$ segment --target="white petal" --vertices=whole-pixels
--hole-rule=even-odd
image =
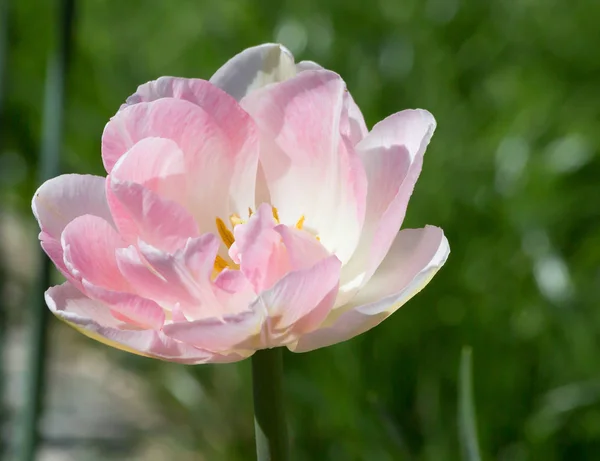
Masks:
[[[286,80],[296,75],[293,54],[280,44],[265,44],[246,49],[232,58],[226,63],[211,77],[210,82],[223,90],[239,101],[246,95],[257,89],[269,84]]]
[[[295,352],[304,352],[341,342],[367,331],[380,323],[423,289],[445,262],[450,251],[448,242],[441,229],[431,226],[420,229],[405,229],[399,233],[388,255],[371,280],[349,304],[334,311],[319,330],[304,336],[295,344],[288,347]]]

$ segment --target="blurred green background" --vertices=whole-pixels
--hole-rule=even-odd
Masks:
[[[137,85],[162,75],[209,78],[221,64],[245,47],[276,40],[291,48],[297,59],[312,59],[342,75],[370,125],[401,108],[422,107],[434,113],[439,126],[426,155],[424,169],[410,205],[405,227],[437,224],[445,230],[453,250],[446,265],[423,292],[379,327],[349,342],[307,354],[285,354],[287,399],[295,460],[443,461],[460,459],[457,423],[457,378],[461,347],[473,346],[474,386],[481,448],[483,460],[516,461],[594,460],[600,458],[600,126],[600,2],[593,0],[311,0],[278,2],[265,0],[130,0],[124,1],[82,0],[78,1],[73,59],[68,78],[63,171],[102,174],[100,139],[103,126]],[[231,365],[187,367],[132,356],[96,344],[52,319],[49,378],[41,460],[251,460],[254,455],[249,361]],[[55,34],[53,2],[12,1],[3,121],[0,127],[0,200],[1,302],[8,326],[4,341],[6,441],[14,441],[14,428],[22,398],[27,311],[38,259],[37,228],[28,206],[36,184],[46,60]]]

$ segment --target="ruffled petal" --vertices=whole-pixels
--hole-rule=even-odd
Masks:
[[[269,288],[284,275],[291,270],[289,259],[285,246],[281,242],[281,235],[275,231],[276,222],[273,216],[271,207],[266,204],[262,204],[246,223],[235,227],[234,231],[235,241],[229,250],[229,254],[234,262],[240,265],[240,270],[252,285],[257,293]]]
[[[241,360],[246,357],[235,353],[230,355],[213,354],[173,340],[159,331],[134,329],[126,323],[115,318],[104,304],[86,297],[68,282],[51,288],[46,293],[46,301],[51,311],[59,318],[72,326],[85,335],[100,342],[131,353],[176,362],[190,364],[214,362],[233,362]]]
[[[233,351],[254,351],[263,347],[261,334],[264,316],[258,309],[224,317],[210,318],[188,322],[176,322],[164,327],[165,334],[179,341],[215,352],[227,354]]]
[[[330,256],[308,268],[290,272],[280,280],[270,289],[260,294],[253,306],[252,310],[258,310],[260,306],[267,314],[266,334],[267,346],[272,347],[284,345],[296,340],[300,335],[312,331],[318,327],[330,312],[334,305],[339,282],[341,263],[337,257]]]
[[[369,282],[352,301],[349,305],[336,309],[318,330],[303,336],[297,343],[288,346],[293,352],[304,352],[341,342],[367,331],[380,323],[423,289],[445,262],[450,251],[447,239],[440,228],[429,226],[422,229],[405,229],[399,233],[385,260]]]
[[[167,302],[171,299],[179,299],[181,310],[188,320],[218,317],[247,310],[250,300],[254,298],[253,292],[248,293],[246,285],[230,280],[229,285],[221,280],[218,284],[212,282],[213,267],[219,244],[214,235],[206,234],[194,239],[190,239],[182,249],[170,254],[161,251],[143,242],[139,242],[139,250],[144,261],[148,263],[152,270],[162,281],[156,284],[166,288],[165,294],[155,299],[162,299]],[[156,289],[144,283],[139,290],[147,290],[149,294]],[[141,283],[145,281],[140,276],[137,280]],[[146,281],[151,284],[149,276]]]

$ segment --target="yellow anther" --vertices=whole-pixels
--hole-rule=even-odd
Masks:
[[[272,211],[273,217],[278,224],[280,223],[278,212],[277,208],[276,207],[272,207]]]
[[[222,240],[229,249],[235,240],[233,233],[227,228],[225,224],[221,219],[217,217],[216,222],[217,229]]]
[[[252,216],[254,212],[253,212],[252,208],[249,207],[248,210],[248,214],[250,218]]]
[[[214,267],[216,271],[220,272],[226,268],[230,267],[229,266],[228,262],[222,257],[219,255],[217,255],[214,263]]]
[[[300,219],[297,222],[295,226],[297,229],[302,230],[304,224],[305,218],[305,217],[303,214]]]
[[[236,214],[232,214],[229,219],[232,226],[233,227],[234,227],[244,222],[240,217],[240,216]]]

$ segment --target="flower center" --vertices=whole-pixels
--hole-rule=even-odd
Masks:
[[[219,235],[222,241],[228,249],[232,246],[235,241],[233,230],[237,225],[243,224],[248,221],[242,219],[238,214],[233,214],[229,216],[230,227],[219,217],[216,218],[216,227]],[[231,270],[239,270],[239,265],[230,260],[226,259],[220,255],[217,255],[214,263],[214,269],[217,274],[227,268]],[[278,225],[280,222],[278,211],[276,207],[271,207],[273,218]],[[303,214],[294,226],[301,231],[304,225],[305,218]],[[248,212],[249,219],[253,214],[253,210],[249,207]]]

